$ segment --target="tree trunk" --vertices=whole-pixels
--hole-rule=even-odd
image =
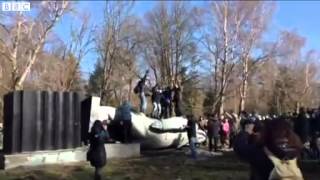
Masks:
[[[244,111],[245,109],[245,104],[247,96],[248,82],[248,58],[245,58],[243,63],[243,67],[242,80],[240,91],[240,98],[239,107],[239,111]]]
[[[25,80],[30,71],[32,66],[35,62],[37,57],[37,55],[42,47],[44,43],[44,41],[46,37],[47,33],[45,33],[45,34],[40,41],[40,42],[35,49],[36,50],[31,51],[29,56],[27,66],[20,77],[17,80],[14,86],[15,90],[21,90],[23,87],[23,83]]]
[[[129,86],[128,97],[128,101],[131,102],[132,96],[132,84],[133,80],[131,77],[129,80]]]
[[[226,64],[228,57],[228,36],[227,32],[228,32],[227,26],[228,16],[228,7],[227,3],[229,2],[224,2],[224,23],[223,27],[224,43],[224,49],[223,47],[224,53],[222,63],[221,85],[220,92],[219,97],[220,95],[219,102],[219,114],[222,114],[224,111],[225,92],[226,88]]]

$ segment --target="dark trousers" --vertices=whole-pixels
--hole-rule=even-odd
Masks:
[[[236,133],[235,132],[231,132],[230,135],[229,140],[230,138],[229,147],[230,148],[234,147],[233,146],[233,143],[236,136]]]
[[[218,143],[219,137],[209,137],[209,151],[212,151],[213,147],[212,147],[214,144],[214,152],[217,152],[218,148]]]
[[[162,109],[163,109],[161,113],[161,117],[163,118],[167,118],[172,117],[172,105],[171,104],[167,104],[163,106],[162,105]]]
[[[178,116],[182,116],[183,114],[182,113],[181,106],[180,102],[176,102],[175,105],[175,109],[174,107],[175,113],[175,115]]]
[[[94,180],[101,180],[102,179],[101,176],[102,167],[96,167],[95,170]]]
[[[124,120],[123,123],[123,131],[124,143],[126,143],[131,142],[132,138],[131,134],[132,124],[131,120]]]

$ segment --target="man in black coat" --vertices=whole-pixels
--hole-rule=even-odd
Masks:
[[[164,118],[168,118],[172,116],[172,91],[170,87],[168,87],[170,86],[166,87],[164,91],[163,90],[161,98],[162,112],[162,117]]]
[[[209,119],[207,127],[208,131],[209,147],[209,151],[211,152],[213,148],[213,144],[214,144],[214,152],[217,152],[218,148],[219,133],[221,128],[220,124],[218,120],[218,116],[216,115],[212,116]],[[213,139],[213,143],[212,142]]]
[[[98,120],[96,120],[93,125],[89,136],[90,145],[89,149],[87,153],[87,159],[94,168],[95,166],[95,180],[101,180],[101,172],[102,168],[106,165],[107,161],[107,157],[105,148],[104,144],[107,137],[107,134],[103,127],[102,122]]]
[[[295,120],[294,125],[294,129],[295,133],[299,136],[303,144],[307,142],[309,139],[309,118],[304,108],[302,106],[299,111],[298,117]]]
[[[196,120],[194,115],[187,115],[187,119],[188,119],[186,130],[187,128],[187,134],[189,141],[189,145],[191,152],[191,154],[192,158],[196,159],[197,158],[196,145],[195,146],[196,142]]]
[[[147,70],[144,76],[140,79],[138,83],[134,89],[134,92],[137,94],[139,94],[140,104],[140,112],[145,113],[147,108],[147,101],[145,91],[146,82],[149,72],[149,70]]]
[[[181,104],[182,96],[182,92],[181,87],[177,84],[176,83],[174,89],[173,87],[174,97],[173,96],[174,107],[175,115],[177,116],[181,116],[183,115],[182,110]]]

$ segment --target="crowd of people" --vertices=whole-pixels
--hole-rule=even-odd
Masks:
[[[208,150],[216,152],[220,150],[233,149],[238,156],[249,163],[251,168],[251,180],[266,179],[277,176],[291,176],[297,179],[303,179],[302,174],[296,162],[298,158],[320,161],[320,109],[306,110],[302,107],[298,113],[290,113],[279,116],[273,115],[262,116],[256,113],[251,113],[241,112],[239,116],[235,113],[230,113],[226,112],[220,115],[216,114],[210,114],[205,117],[201,117],[197,120],[194,115],[190,114],[187,115],[188,122],[186,128],[192,157],[197,159],[196,145],[196,123],[201,128],[207,132],[208,140]],[[106,164],[105,151],[103,144],[110,138],[107,128],[107,122],[96,121],[91,129],[90,138],[90,146],[88,154],[88,159],[96,169],[96,177],[100,180],[100,172],[102,167]],[[130,138],[130,121],[130,117],[118,117],[122,119],[129,119],[124,121],[122,126],[128,127],[124,132],[124,142],[128,142],[128,135]],[[130,112],[131,105],[126,102],[118,109],[122,111],[126,110]],[[118,113],[121,114],[131,114],[129,113]],[[284,172],[280,169],[286,169]]]
[[[256,112],[250,113],[243,111],[239,113],[239,117],[235,112],[214,113],[201,117],[197,120],[195,116],[187,113],[186,117],[188,122],[185,128],[187,132],[192,157],[197,159],[196,144],[196,125],[207,133],[207,137],[208,150],[216,152],[222,150],[233,149],[238,156],[249,163],[251,168],[251,180],[270,179],[279,177],[299,180],[303,179],[302,173],[297,164],[297,158],[320,161],[320,109],[310,109],[300,108],[298,113],[290,113],[279,115],[260,115]],[[157,83],[151,90],[151,94],[146,87],[146,82],[148,75],[148,70],[145,75],[140,80],[133,91],[140,96],[140,112],[145,113],[147,108],[147,102],[146,97],[151,95],[151,100],[153,104],[153,109],[151,116],[158,119],[171,117],[174,111],[176,116],[182,116],[181,103],[181,88],[179,83],[163,88]],[[96,169],[96,179],[101,179],[100,170],[106,163],[106,158],[105,150],[103,145],[110,137],[106,127],[108,123],[104,122],[96,121],[91,129],[90,138],[90,147],[88,153],[88,159]],[[121,119],[123,132],[121,132],[122,138],[125,143],[131,141],[131,104],[127,101],[117,108],[116,119]]]
[[[216,114],[212,114],[208,115],[204,118],[201,116],[197,122],[200,128],[201,128],[207,132],[208,140],[208,145],[209,151],[218,151],[222,149],[231,149],[233,146],[234,140],[237,134],[242,130],[244,130],[245,126],[248,122],[254,124],[254,131],[258,132],[262,131],[264,126],[266,122],[273,120],[277,120],[281,119],[286,121],[290,126],[293,132],[298,136],[301,141],[303,145],[303,150],[300,158],[307,159],[316,159],[320,160],[320,109],[310,109],[300,108],[299,113],[290,113],[279,115],[260,115],[256,112],[248,113],[244,111],[240,112],[239,116],[235,113],[231,112],[231,113],[226,112],[221,115]]]
[[[145,113],[146,113],[147,107],[147,96],[151,97],[151,101],[153,105],[153,110],[151,114],[151,117],[159,119],[172,117],[174,110],[175,116],[181,116],[183,115],[181,105],[181,99],[182,93],[181,89],[180,82],[176,82],[168,86],[164,87],[162,87],[157,83],[151,88],[147,87],[146,83],[148,78],[149,71],[147,70],[145,74],[138,82],[134,89],[134,93],[138,94],[140,101],[140,112]]]
[[[218,114],[211,114],[204,118],[200,117],[198,121],[199,126],[207,132],[208,140],[208,145],[209,151],[218,151],[227,148],[232,148],[240,158],[248,162],[251,166],[251,180],[267,179],[279,177],[286,177],[289,179],[303,179],[301,171],[296,162],[298,158],[306,160],[311,160],[320,161],[320,109],[310,109],[300,108],[299,113],[290,113],[279,115],[268,115],[262,116],[256,113],[241,112],[239,117],[234,113],[228,113],[226,112],[219,116]]]

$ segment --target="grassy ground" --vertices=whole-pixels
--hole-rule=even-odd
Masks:
[[[110,179],[119,180],[179,180],[198,180],[202,179],[215,180],[248,180],[248,166],[240,161],[231,153],[227,153],[222,156],[216,156],[200,160],[194,161],[187,157],[183,151],[163,150],[165,151],[147,152],[140,158],[123,160],[115,160],[109,161],[107,166],[103,169],[104,180]],[[7,171],[0,171],[0,180],[84,180],[91,180],[94,170],[86,163],[79,163],[81,164],[67,165],[55,165],[27,168],[22,168],[22,167]],[[320,176],[320,164],[309,162],[302,165],[303,172],[306,180],[317,180]]]

